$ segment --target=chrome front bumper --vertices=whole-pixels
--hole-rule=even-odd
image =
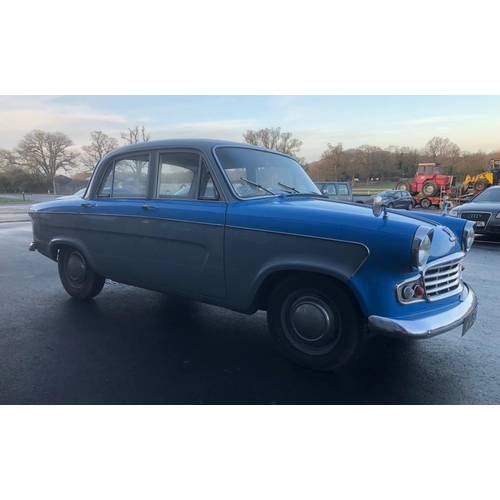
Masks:
[[[400,338],[413,338],[417,339],[428,338],[444,333],[461,325],[465,322],[468,328],[474,323],[475,319],[476,310],[478,303],[476,295],[471,287],[464,283],[464,289],[461,294],[461,303],[452,309],[423,318],[415,319],[402,319],[381,317],[373,315],[368,318],[368,328],[370,332],[383,335]]]

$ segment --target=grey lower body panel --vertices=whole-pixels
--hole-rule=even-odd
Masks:
[[[438,313],[424,318],[414,319],[403,319],[382,317],[373,315],[368,318],[368,328],[370,332],[383,335],[399,338],[413,338],[417,339],[428,338],[447,332],[463,324],[467,321],[470,328],[475,319],[475,315],[478,302],[476,295],[470,285],[464,284],[464,289],[461,295],[461,302],[455,307],[444,312]]]

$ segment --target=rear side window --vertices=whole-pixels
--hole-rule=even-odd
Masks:
[[[105,178],[98,192],[98,197],[111,198],[145,198],[147,191],[147,183],[149,172],[149,154],[144,154],[114,161]]]

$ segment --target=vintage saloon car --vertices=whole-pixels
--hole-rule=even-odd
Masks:
[[[369,206],[333,201],[322,195],[300,165],[287,155],[245,144],[201,139],[146,142],[118,149],[106,155],[97,165],[84,197],[43,203],[29,207],[34,236],[30,248],[57,262],[60,278],[66,291],[74,298],[87,299],[100,294],[106,278],[129,285],[182,296],[247,314],[266,309],[269,327],[282,352],[299,365],[322,370],[335,369],[347,362],[366,333],[408,338],[429,338],[462,325],[462,335],[475,322],[477,302],[473,289],[462,281],[462,262],[474,239],[473,222],[437,215],[402,214],[386,208],[379,199]]]

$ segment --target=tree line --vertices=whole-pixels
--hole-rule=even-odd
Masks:
[[[14,150],[0,149],[0,189],[6,192],[26,191],[35,192],[42,192],[53,189],[54,180],[58,175],[71,173],[75,178],[86,178],[90,176],[96,164],[109,152],[119,147],[118,140],[100,131],[94,131],[90,133],[90,144],[83,145],[80,150],[76,149],[73,141],[65,134],[61,132],[48,132],[40,130],[34,130],[27,133]],[[143,127],[135,126],[120,134],[124,144],[132,144],[149,140],[150,136]]]
[[[303,142],[291,137],[291,133],[282,134],[279,128],[248,131],[244,136],[245,141],[253,144],[275,149],[296,158],[302,165],[314,181],[353,181],[357,179],[369,182],[373,179],[397,181],[401,178],[413,178],[419,163],[440,163],[442,173],[455,176],[458,182],[462,182],[467,174],[474,175],[487,170],[490,158],[500,158],[500,149],[487,153],[483,151],[471,152],[461,150],[459,146],[447,138],[433,137],[421,148],[390,146],[383,148],[374,145],[364,144],[358,147],[345,150],[341,141],[336,144],[328,143],[319,160],[311,163],[305,163],[298,155]]]
[[[390,146],[386,148],[365,144],[358,147],[345,150],[341,141],[336,144],[328,143],[319,161],[308,163],[299,155],[303,142],[293,136],[292,132],[282,132],[280,127],[255,130],[247,130],[243,135],[244,142],[278,151],[293,157],[300,163],[314,181],[346,181],[378,179],[393,180],[414,176],[418,163],[431,162],[442,163],[442,173],[456,176],[460,183],[467,174],[473,175],[486,170],[490,158],[500,158],[500,149],[489,153],[478,151],[474,153],[462,150],[447,138],[433,137],[421,149],[406,147]],[[78,149],[65,133],[34,130],[27,133],[14,150],[0,149],[0,190],[7,192],[25,191],[30,192],[42,192],[53,188],[54,179],[59,175],[71,173],[74,178],[86,178],[90,176],[95,166],[105,154],[119,147],[119,141],[101,131],[90,132],[90,143]],[[135,126],[120,134],[123,144],[132,144],[149,141],[150,135],[144,127]]]

